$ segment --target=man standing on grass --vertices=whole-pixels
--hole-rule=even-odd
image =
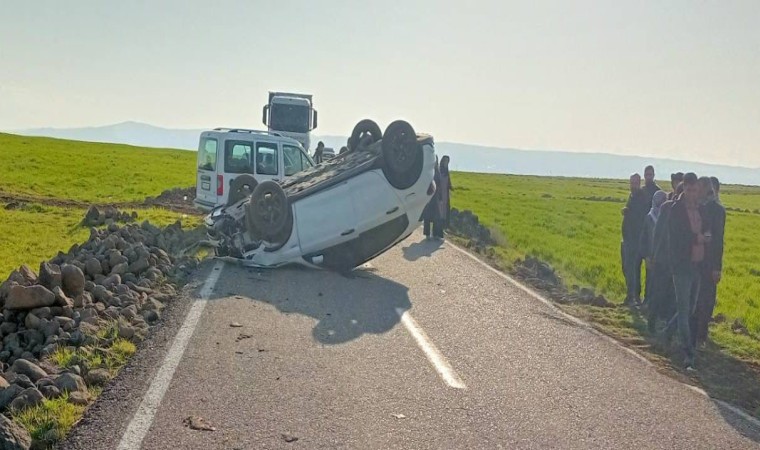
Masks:
[[[697,176],[693,173],[687,173],[684,177],[684,193],[673,203],[668,222],[670,263],[673,276],[676,298],[676,313],[670,321],[663,334],[664,345],[668,347],[674,331],[678,330],[681,343],[685,353],[684,365],[687,370],[694,370],[695,350],[691,335],[690,322],[699,292],[701,278],[699,270],[705,259],[706,249],[710,239],[707,227],[705,210],[701,202],[703,196]]]
[[[644,190],[646,192],[649,204],[651,205],[652,200],[655,193],[662,189],[655,183],[655,171],[654,166],[650,165],[645,168],[644,175],[645,183]]]
[[[724,248],[724,237],[726,217],[726,210],[717,200],[720,188],[720,181],[702,176],[699,180],[701,187],[706,194],[706,200],[704,206],[707,222],[709,226],[709,234],[710,238],[706,248],[705,260],[701,272],[700,290],[693,318],[691,324],[694,330],[692,340],[695,345],[700,345],[706,343],[708,336],[708,329],[713,313],[717,296],[717,286],[721,279],[722,273],[722,263]]]
[[[627,289],[626,305],[640,305],[641,291],[641,267],[643,259],[639,250],[639,244],[646,217],[651,207],[651,199],[641,187],[641,178],[639,174],[633,174],[630,178],[630,194],[626,205],[622,212],[623,216],[621,254]]]

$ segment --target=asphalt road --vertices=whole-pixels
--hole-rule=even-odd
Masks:
[[[450,245],[421,241],[417,234],[349,277],[333,273],[301,269],[261,271],[225,264],[194,329],[185,328],[188,344],[147,428],[142,449],[373,448],[630,448],[747,449],[760,443],[756,429],[716,403],[661,373],[613,343],[576,324]],[[197,301],[191,295],[167,313],[167,325],[144,345],[136,359],[106,392],[63,448],[118,448],[177,331]],[[202,416],[216,431],[194,431],[182,423],[189,416]],[[209,263],[198,277],[199,287],[214,269]]]

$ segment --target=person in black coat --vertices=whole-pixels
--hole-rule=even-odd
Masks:
[[[707,222],[705,208],[701,203],[705,195],[701,190],[697,176],[693,173],[689,173],[684,176],[684,192],[672,205],[668,221],[669,262],[673,276],[676,298],[676,313],[670,321],[663,334],[666,346],[669,342],[675,330],[678,330],[679,338],[685,354],[684,364],[687,370],[694,370],[695,349],[693,343],[690,322],[698,296],[701,278],[699,269],[705,260],[706,247],[709,242],[709,226]]]
[[[422,214],[423,222],[423,233],[427,239],[443,239],[443,226],[440,206],[441,194],[440,190],[441,176],[439,163],[436,158],[434,173],[434,178],[435,192],[424,209]]]
[[[651,204],[653,197],[656,192],[662,189],[656,184],[655,179],[655,171],[654,166],[650,165],[645,168],[644,175],[644,181],[645,183],[643,189],[646,193],[650,205]]]
[[[630,194],[626,205],[623,209],[621,255],[623,272],[625,277],[627,292],[625,304],[632,305],[640,304],[641,292],[641,267],[643,259],[639,250],[639,243],[645,220],[651,206],[651,202],[646,193],[641,187],[641,177],[637,174],[630,176]]]
[[[703,176],[699,181],[701,186],[707,194],[707,200],[704,205],[706,220],[709,225],[708,233],[710,238],[706,248],[705,260],[700,271],[700,290],[691,325],[694,330],[692,334],[692,340],[695,345],[706,343],[708,336],[708,329],[713,313],[717,297],[717,288],[722,276],[722,264],[724,249],[724,240],[726,217],[725,208],[719,203],[717,199],[720,188],[720,182]]]

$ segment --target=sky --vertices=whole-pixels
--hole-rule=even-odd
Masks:
[[[319,113],[318,135],[347,135],[358,120],[368,116],[384,126],[399,117],[442,141],[528,149],[606,152],[627,155],[654,156],[760,168],[760,0],[577,1],[400,1],[364,2],[331,0],[311,1],[131,1],[127,2],[0,0],[0,129],[95,126],[131,120],[172,128],[202,128],[216,126],[261,127],[261,109],[270,90],[312,93]]]

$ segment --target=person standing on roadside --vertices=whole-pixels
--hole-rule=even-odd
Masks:
[[[693,173],[687,173],[684,177],[684,192],[674,203],[671,209],[668,228],[669,236],[670,261],[676,297],[676,312],[666,328],[663,336],[666,346],[677,328],[685,356],[684,365],[687,370],[694,370],[695,350],[691,336],[690,321],[699,292],[700,282],[700,267],[705,259],[706,247],[709,242],[709,235],[705,234],[706,230],[705,211],[700,202],[702,195],[697,176]]]
[[[651,208],[646,218],[643,230],[641,235],[639,251],[645,262],[646,280],[646,286],[644,303],[648,305],[652,303],[652,299],[656,292],[662,292],[664,284],[668,282],[667,278],[663,279],[662,275],[668,272],[656,266],[653,258],[654,252],[654,238],[656,226],[661,213],[661,207],[666,202],[667,195],[664,191],[660,190],[654,193]]]
[[[626,305],[640,305],[641,289],[641,269],[642,259],[639,249],[639,243],[644,225],[644,221],[651,207],[651,202],[646,193],[641,187],[641,178],[639,174],[633,174],[630,178],[630,194],[626,205],[622,211],[623,216],[621,253],[627,290]]]
[[[671,183],[672,191],[668,195],[668,200],[674,200],[677,193],[677,188],[683,181],[684,174],[682,172],[679,172],[671,174]]]
[[[662,189],[656,184],[655,179],[655,171],[654,166],[650,165],[645,168],[644,174],[644,178],[645,184],[643,189],[646,192],[649,204],[651,204],[653,196],[656,192]]]
[[[683,193],[683,183],[679,183],[673,193],[667,194],[674,200],[668,200],[661,205],[659,216],[654,229],[652,256],[652,263],[655,268],[654,278],[662,277],[662,284],[655,282],[653,295],[649,295],[647,310],[648,329],[653,335],[656,331],[657,319],[669,320],[675,313],[675,292],[673,282],[673,277],[670,265],[669,244],[669,234],[668,229],[671,210],[675,200]]]
[[[450,179],[449,166],[450,158],[448,155],[444,155],[440,161],[440,174],[439,183],[436,188],[440,191],[439,204],[441,225],[438,233],[435,237],[442,239],[444,238],[443,234],[444,230],[448,228],[449,224],[450,207],[450,194],[452,187]]]
[[[422,214],[423,222],[423,233],[428,240],[435,238],[439,235],[443,236],[443,231],[438,229],[441,229],[440,204],[440,188],[441,176],[439,163],[436,157],[434,169],[434,177],[433,181],[436,188],[434,193],[425,207]]]
[[[324,144],[322,141],[319,141],[316,148],[314,153],[313,158],[316,164],[320,164],[323,162]]]
[[[706,343],[708,336],[709,328],[717,298],[717,288],[722,276],[722,262],[724,250],[724,240],[726,216],[725,208],[717,200],[720,188],[720,183],[716,177],[714,183],[711,178],[703,177],[699,179],[702,190],[706,193],[704,207],[707,222],[709,226],[709,241],[707,245],[705,259],[701,272],[700,290],[692,322],[694,331],[692,337],[693,345],[700,345]]]

